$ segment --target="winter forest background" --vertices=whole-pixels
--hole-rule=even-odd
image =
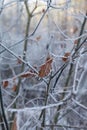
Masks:
[[[87,130],[87,0],[0,0],[0,130]]]

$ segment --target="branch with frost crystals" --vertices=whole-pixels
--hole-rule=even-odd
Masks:
[[[75,113],[81,118],[84,120],[87,120],[87,118],[82,115],[77,111],[71,107],[68,108],[73,111]]]
[[[87,42],[87,36],[80,45],[79,45],[77,50],[79,50],[84,43]]]
[[[78,40],[87,36],[87,33],[86,32],[80,36],[76,36],[75,38],[70,38],[64,40],[66,41],[73,41]]]
[[[67,61],[66,63],[61,66],[52,76],[51,78],[53,79],[59,72],[60,74],[60,70],[61,71],[67,67],[68,63]]]
[[[60,5],[57,7],[53,5],[50,6],[51,8],[56,9],[62,9],[60,10],[65,9],[67,9],[68,6],[71,1],[72,0],[67,0],[67,1],[57,5]]]
[[[2,92],[1,83],[0,85],[0,105],[1,109],[4,122],[6,130],[9,130],[8,124],[5,113],[3,101],[2,96]]]
[[[10,104],[6,109],[8,110],[16,101],[19,96],[19,93],[16,97]]]
[[[38,75],[38,71],[28,62],[27,62],[20,57],[15,54],[14,52],[9,49],[3,44],[2,43],[0,40],[0,45],[11,54],[15,57],[21,61],[30,68]],[[40,78],[46,83],[47,85],[47,82],[44,78]],[[4,43],[4,42],[3,41],[3,43]]]
[[[55,127],[59,128],[58,127],[62,128],[62,127],[66,128],[70,128],[81,129],[86,129],[87,130],[87,127],[83,127],[75,126],[63,125],[59,124],[55,125],[49,124],[51,125],[45,125],[45,127],[53,127],[51,126]]]
[[[16,97],[13,95],[8,91],[2,88],[2,89],[4,92],[5,93],[14,98]]]
[[[73,89],[73,94],[77,94],[77,90],[78,91],[76,87],[76,80],[78,79],[76,79],[78,71],[80,60],[82,56],[82,54],[81,54],[83,49],[83,47],[81,51],[80,50],[80,55],[76,64],[75,73],[74,77],[73,86],[72,85]]]
[[[57,103],[53,104],[45,105],[47,106],[34,107],[27,108],[26,106],[26,108],[18,109],[10,109],[12,108],[6,109],[8,112],[22,112],[32,110],[42,110],[54,107],[57,107],[61,105],[64,105],[69,98],[70,100],[70,95],[72,94],[67,95],[63,100],[62,100]]]
[[[62,105],[66,102],[64,101],[60,101],[59,103],[47,105],[45,106],[40,107],[42,106],[38,107],[34,107],[28,108],[27,107],[22,109],[7,109],[8,112],[22,112],[32,110],[41,110],[50,108],[60,106],[58,105]]]
[[[63,37],[69,39],[67,38],[71,38],[69,36],[64,33],[64,31],[62,31],[62,29],[57,25],[55,21],[52,20],[53,24],[55,25],[58,32],[60,32],[60,33]]]
[[[81,29],[79,35],[80,37],[82,35],[85,27],[87,18],[85,16],[81,27]],[[77,44],[76,50],[74,51],[77,51],[79,46],[80,46],[81,37],[80,39],[79,37]],[[87,16],[87,10],[85,15]]]
[[[45,11],[44,12],[36,26],[34,30],[30,35],[25,38],[24,38],[21,40],[15,43],[14,44],[14,45],[9,46],[9,49],[23,42],[28,39],[35,34],[38,28],[45,16],[50,7],[50,3],[49,5]],[[0,54],[5,51],[7,50],[4,48],[5,49],[1,51]],[[33,17],[33,16],[32,15],[32,17]]]
[[[87,107],[82,104],[74,99],[73,97],[72,100],[76,105],[77,105],[86,110],[87,110]]]
[[[34,67],[33,69],[33,65],[32,67],[29,62],[27,62],[18,56],[12,51],[5,46],[5,45],[1,43],[1,42],[0,40],[0,45],[5,49],[11,54],[15,57],[21,61],[26,65],[31,68],[34,72],[36,72],[37,75],[38,73],[38,72]]]
[[[60,77],[65,69],[68,65],[68,63],[65,63],[56,73],[51,77],[54,78],[57,73],[58,75],[54,83],[53,88],[54,89],[56,87],[57,83],[58,82]]]
[[[29,37],[28,35],[28,38],[34,35],[39,26],[43,19],[45,15],[50,7],[50,3],[49,5],[40,19],[37,25],[34,30],[30,35]]]

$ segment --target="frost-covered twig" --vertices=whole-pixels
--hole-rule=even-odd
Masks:
[[[51,6],[50,7],[54,9],[66,9],[71,1],[72,0],[67,0],[66,2],[60,3],[58,7],[51,4]]]
[[[71,107],[69,105],[69,109],[73,111],[75,113],[81,118],[84,120],[87,120],[87,118],[82,115],[80,114],[82,113],[80,113]]]
[[[77,74],[79,66],[80,60],[81,57],[79,57],[76,65],[74,77],[73,86],[73,94],[76,94],[77,92],[76,86]]]
[[[14,100],[13,100],[11,104],[10,102],[10,105],[5,109],[7,110],[14,104],[19,96],[19,93]]]
[[[58,73],[58,75],[54,83],[53,88],[53,90],[56,86],[59,79],[63,72],[66,67],[67,67],[68,63],[63,64],[65,65],[61,65],[63,66],[59,68],[61,69],[57,69],[59,70],[51,77],[54,78]]]
[[[35,34],[37,30],[43,19],[48,11],[50,7],[50,3],[49,5],[45,11],[44,12],[36,26],[33,32],[26,37],[19,41],[15,43],[13,44],[15,45],[11,45],[9,48],[10,50],[10,48],[15,46],[21,43],[22,43],[27,40]],[[7,50],[6,49],[5,47],[4,50],[0,52],[1,53]],[[31,16],[32,18],[32,15]],[[3,40],[3,42],[4,42],[4,41]]]
[[[78,47],[77,51],[78,50],[79,50],[86,41],[87,43],[87,36]]]
[[[72,101],[80,107],[87,111],[87,107],[82,104],[76,100],[72,98]]]
[[[18,56],[12,51],[9,49],[3,44],[2,43],[0,40],[0,45],[5,49],[11,54],[15,57],[21,61],[26,65],[32,69],[38,74],[37,70],[34,68],[33,69],[33,65],[32,67],[29,62],[27,62]]]
[[[72,75],[73,69],[73,62],[72,64],[71,62],[70,67],[66,81],[64,89],[65,91],[70,81]],[[81,36],[83,33],[84,27],[86,23],[86,18],[84,18],[83,24],[82,24],[79,36]],[[81,37],[78,41],[78,43],[75,49],[75,54],[77,51],[78,47],[80,43]],[[59,114],[55,116],[54,119],[55,124],[56,124],[59,116]],[[65,96],[65,93],[63,93],[62,98],[62,100]],[[57,110],[59,111],[61,108],[61,106],[59,106]]]
[[[5,129],[8,130],[9,130],[8,122],[6,118],[4,107],[3,99],[2,96],[3,98],[2,93],[1,83],[0,85],[0,105],[3,118],[5,125]]]
[[[66,63],[61,66],[52,76],[52,79],[60,72],[67,67],[68,63],[67,61]]]
[[[55,124],[53,125],[51,124],[47,125],[45,125],[45,129],[46,127],[50,127],[49,128],[53,126],[53,127],[58,129],[59,128],[65,127],[66,129],[70,128],[69,129],[73,128],[74,129],[81,129],[82,130],[82,129],[86,130],[87,128],[87,127],[82,126],[84,127],[80,126],[82,127],[76,126],[67,125]]]
[[[11,112],[23,112],[31,110],[42,110],[50,108],[60,106],[58,105],[62,105],[66,102],[64,101],[65,102],[61,101],[60,102],[52,104],[50,104],[45,106],[33,107],[28,108],[30,107],[23,108],[21,109],[22,108],[18,109],[13,109],[9,108],[8,111]]]
[[[85,27],[87,18],[85,16],[81,27],[81,29],[79,35],[80,37],[82,35]],[[78,48],[80,44],[81,38],[79,38],[78,41],[77,46],[75,51],[77,51]],[[86,11],[86,15],[87,17],[87,13]]]
[[[51,80],[51,77],[52,73],[49,78],[49,81],[47,85],[46,93],[45,96],[46,94],[45,101],[44,105],[46,106],[48,101],[49,93]],[[41,127],[44,127],[46,118],[46,110],[44,108],[41,112],[39,119],[39,120],[43,117],[41,125]],[[42,128],[40,129],[42,130]]]

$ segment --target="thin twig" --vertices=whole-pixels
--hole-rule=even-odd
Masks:
[[[58,127],[56,128],[61,127],[69,128],[80,129],[86,129],[87,130],[87,127],[82,126],[84,127],[80,126],[75,126],[63,125],[59,124],[55,125],[50,124],[48,125],[43,126],[46,127],[53,127],[51,126],[56,127]]]
[[[69,64],[64,64],[61,68],[61,69],[58,70],[56,74],[59,72],[58,76],[57,77],[53,86],[53,90],[55,88],[58,81],[64,70],[67,66]],[[53,75],[52,79],[54,77]],[[60,72],[58,71],[60,70]]]
[[[29,67],[33,70],[35,70],[33,71],[37,73],[35,74],[38,74],[37,70],[34,68],[33,69],[33,65],[32,67],[29,62],[27,62],[18,56],[12,51],[3,44],[2,43],[0,40],[0,45],[5,49],[11,54],[18,59],[23,62],[23,63]],[[3,41],[3,43],[4,43],[4,42]]]
[[[69,72],[67,77],[64,89],[65,92],[66,90],[72,75],[73,70],[72,72],[73,68],[73,64],[71,62]],[[86,22],[86,18],[84,18],[84,20],[82,24],[79,36],[81,36],[83,33]],[[80,44],[81,38],[79,38],[77,45],[75,49],[75,51],[72,57],[77,53],[78,48]],[[58,120],[60,113],[59,113],[55,115],[54,120],[55,125],[56,124]],[[57,76],[57,78],[54,85],[55,85],[56,85],[60,76],[63,71],[62,69],[61,72],[59,76],[58,78]],[[61,98],[61,100],[63,100],[66,94],[64,92]],[[61,108],[61,104],[60,106],[58,106],[57,110],[58,112]],[[86,14],[87,16],[87,13]],[[82,45],[82,44],[81,43],[81,45]],[[80,47],[81,47],[81,46],[80,45]],[[56,86],[54,86],[54,87],[55,87]]]
[[[47,103],[49,95],[50,86],[51,78],[51,74],[49,80],[49,81],[47,85],[46,96],[45,101],[45,105],[46,107]],[[46,111],[46,109],[43,109],[41,112],[39,119],[40,120],[43,115],[43,118],[41,126],[44,127],[45,123]],[[41,130],[43,130],[42,127]],[[37,128],[36,127],[36,129],[37,129]]]
[[[7,121],[5,113],[3,101],[2,97],[2,93],[1,84],[0,87],[0,103],[2,114],[5,125],[6,130],[9,130],[8,122]]]
[[[81,29],[79,35],[80,37],[82,35],[84,30],[87,18],[85,16],[81,27]],[[79,38],[77,44],[76,50],[74,51],[77,51],[80,44],[81,38]],[[86,15],[87,17],[87,13],[86,11]]]
[[[33,36],[36,32],[38,28],[41,23],[47,12],[50,7],[50,4],[44,12],[36,26],[33,32],[25,38],[24,38],[21,40],[15,43],[13,43],[15,44],[8,47],[9,49],[23,42]],[[3,48],[5,49],[1,51],[0,54],[7,50],[8,49]],[[33,16],[32,14],[31,17]]]

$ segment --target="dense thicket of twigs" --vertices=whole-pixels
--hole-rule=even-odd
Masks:
[[[79,1],[71,0],[63,0],[59,1],[55,0],[50,0],[44,1],[38,0],[31,2],[33,0],[1,0],[0,3],[0,130],[67,130],[76,130],[80,129],[83,130],[87,129],[87,12],[86,8],[87,2],[86,0],[77,0]]]

